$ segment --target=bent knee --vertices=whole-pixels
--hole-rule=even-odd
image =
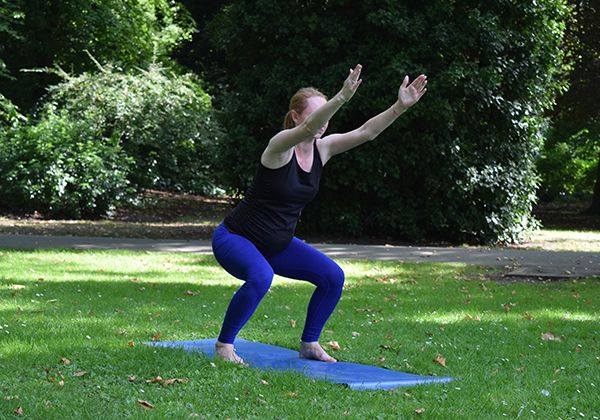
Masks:
[[[259,269],[255,269],[248,273],[246,282],[247,286],[252,288],[256,293],[262,295],[266,294],[270,287],[274,276],[273,270],[269,267]]]
[[[328,283],[330,287],[336,290],[342,290],[344,284],[345,278],[345,274],[343,270],[337,264],[333,264],[328,271],[327,276]]]

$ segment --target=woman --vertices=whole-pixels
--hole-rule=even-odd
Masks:
[[[407,75],[399,89],[398,99],[390,108],[369,120],[359,128],[343,134],[333,134],[322,138],[330,119],[354,94],[361,83],[361,64],[351,70],[340,91],[330,100],[314,88],[300,89],[292,98],[284,123],[285,129],[271,138],[261,157],[253,183],[244,198],[215,231],[212,240],[213,251],[216,259],[231,275],[245,281],[230,302],[216,346],[217,356],[229,361],[245,363],[235,352],[233,344],[235,337],[251,316],[271,285],[274,274],[310,282],[317,286],[310,300],[300,346],[300,357],[328,362],[336,362],[318,343],[319,335],[341,296],[345,275],[336,263],[324,254],[294,237],[295,226],[303,208],[317,194],[322,167],[332,157],[375,138],[408,108],[416,103],[426,91],[427,78],[422,74],[409,85]]]

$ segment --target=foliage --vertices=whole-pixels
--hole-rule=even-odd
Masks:
[[[0,93],[0,131],[8,127],[13,127],[27,120],[25,116],[22,115],[17,107]]]
[[[106,136],[119,138],[123,149],[135,161],[135,170],[130,173],[130,181],[138,188],[151,187],[173,191],[207,193],[213,189],[212,177],[209,166],[211,162],[213,145],[220,132],[211,112],[211,97],[202,90],[197,78],[190,74],[178,75],[166,71],[153,63],[147,70],[140,69],[127,73],[121,72],[110,66],[100,66],[99,73],[85,73],[75,77],[62,73],[63,82],[50,88],[48,99],[58,108],[66,110],[71,117],[84,121]]]
[[[7,0],[0,0],[0,34],[3,38],[17,40],[22,39],[17,29],[24,16],[21,10],[21,1]],[[0,45],[0,77],[5,77],[12,78],[6,68],[6,65],[2,58],[5,54],[5,49],[6,45],[4,41]]]
[[[18,125],[0,134],[0,190],[2,194],[2,209],[21,213],[39,211],[50,216],[75,218],[101,216],[111,209],[131,191],[126,177],[131,161],[121,150],[118,136],[104,137],[98,129],[86,121],[74,119],[65,112],[48,105],[38,123]]]
[[[539,193],[540,200],[551,201],[563,198],[586,195],[590,196],[593,191],[600,152],[600,135],[593,139],[589,129],[584,129],[563,141],[558,141],[553,137],[545,144],[544,152],[537,164],[542,180]]]
[[[600,214],[600,172],[597,165],[600,153],[600,108],[597,104],[597,99],[600,94],[600,33],[597,29],[600,24],[600,8],[590,0],[572,0],[569,2],[573,8],[573,16],[568,22],[566,37],[566,50],[572,65],[572,70],[569,76],[569,89],[557,101],[557,106],[552,114],[552,129],[545,144],[543,156],[538,165],[542,178],[540,198],[544,200],[552,200],[559,197],[580,196],[589,196],[593,192],[591,211]]]
[[[130,69],[137,66],[145,68],[155,59],[166,65],[173,50],[184,41],[189,40],[195,29],[194,24],[188,13],[176,3],[170,0],[97,0],[89,1],[29,0],[20,2],[21,26],[14,30],[15,36],[0,44],[0,57],[5,60],[8,70],[16,79],[10,82],[0,80],[0,91],[25,110],[30,110],[44,93],[45,87],[58,81],[54,75],[45,73],[20,73],[21,69],[61,66],[76,74],[94,69],[84,52],[89,51],[102,62],[114,62],[124,69]]]
[[[545,121],[544,114],[563,85],[560,81],[564,70],[561,46],[568,10],[563,0],[520,2],[506,0],[449,2],[438,0],[419,2],[366,1],[358,3],[347,0],[278,2],[241,0],[225,6],[209,25],[217,51],[225,51],[231,93],[223,101],[225,123],[229,133],[218,153],[225,169],[220,177],[231,191],[244,191],[268,139],[280,129],[289,98],[300,86],[313,85],[330,94],[337,92],[349,68],[358,62],[363,63],[363,85],[350,103],[332,119],[330,132],[349,131],[392,103],[404,74],[427,73],[429,81],[428,95],[374,142],[335,158],[327,165],[318,200],[305,210],[303,226],[318,231],[342,230],[356,234],[385,234],[413,239],[442,237],[453,241],[504,242],[519,241],[525,232],[536,224],[530,213],[537,184],[533,161],[539,150]]]

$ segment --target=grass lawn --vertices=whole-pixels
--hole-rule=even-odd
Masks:
[[[550,251],[564,251],[587,252],[600,252],[600,231],[589,231],[546,229],[542,229],[534,232],[530,240],[518,247],[530,249],[542,249]]]
[[[411,373],[453,376],[457,381],[443,385],[430,385],[386,391],[354,391],[344,387],[290,373],[275,373],[240,367],[179,350],[150,348],[140,342],[153,340],[186,340],[216,337],[230,297],[241,283],[227,275],[210,256],[139,252],[39,251],[27,252],[0,250],[0,418],[12,418],[17,411],[30,418],[185,418],[192,417],[245,418],[396,418],[409,417],[434,418],[599,418],[600,412],[600,285],[598,279],[544,283],[498,283],[486,280],[487,269],[455,264],[405,264],[340,261],[347,275],[344,294],[320,339],[323,345],[336,340],[342,349],[330,352],[339,360],[377,365]],[[310,284],[278,278],[239,337],[297,349],[307,304],[314,287]],[[433,360],[443,356],[446,368]]]

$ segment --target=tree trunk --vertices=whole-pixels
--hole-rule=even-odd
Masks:
[[[593,194],[592,201],[591,205],[588,211],[588,213],[596,215],[600,215],[600,158],[597,169],[597,176]]]

